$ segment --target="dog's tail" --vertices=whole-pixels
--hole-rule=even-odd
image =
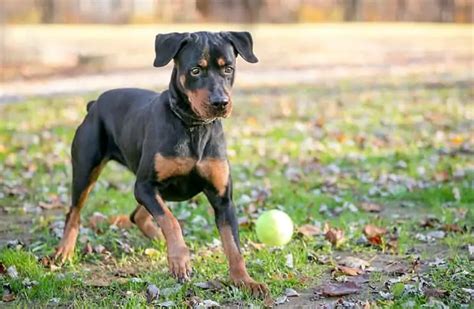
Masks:
[[[89,112],[91,108],[96,101],[94,100],[92,101],[90,101],[87,105],[87,112]]]

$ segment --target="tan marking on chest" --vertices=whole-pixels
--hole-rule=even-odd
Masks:
[[[228,184],[229,176],[229,166],[227,160],[217,159],[205,159],[197,163],[197,169],[200,175],[211,183],[217,191],[220,196],[224,195]]]
[[[169,178],[179,176],[183,176],[189,174],[196,164],[196,160],[194,158],[178,157],[165,157],[160,154],[155,154],[155,171],[157,174],[158,181],[162,181]]]

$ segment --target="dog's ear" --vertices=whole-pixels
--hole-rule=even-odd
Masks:
[[[164,34],[157,34],[155,41],[155,54],[154,67],[160,67],[164,66],[167,64],[173,59],[189,37],[189,33],[178,33],[174,33]]]
[[[243,59],[250,63],[258,63],[258,58],[254,55],[253,50],[253,43],[251,35],[249,32],[234,32],[225,32],[226,36],[234,47],[237,53],[241,55]]]

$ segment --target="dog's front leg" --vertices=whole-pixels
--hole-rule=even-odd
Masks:
[[[168,262],[170,273],[181,282],[188,280],[191,274],[190,257],[188,248],[185,243],[180,226],[178,222],[157,192],[157,191],[153,184],[149,182],[137,182],[135,185],[135,196],[138,202],[146,208],[153,216],[161,228],[166,240]]]
[[[241,253],[239,238],[238,225],[232,198],[232,185],[230,179],[223,195],[219,194],[216,190],[210,189],[204,191],[215,212],[215,218],[223,246],[224,252],[228,260],[229,266],[230,277],[233,283],[238,286],[248,290],[255,296],[265,296],[269,294],[267,286],[263,283],[259,283],[250,277],[247,271],[244,259]]]

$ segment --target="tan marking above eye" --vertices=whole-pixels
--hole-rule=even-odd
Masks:
[[[227,161],[222,159],[205,159],[197,163],[197,169],[199,174],[210,182],[221,196],[224,195],[227,188],[229,177],[229,166]]]
[[[217,60],[217,64],[220,66],[225,66],[226,62],[224,58],[220,57],[222,58],[218,58]]]
[[[177,176],[182,176],[188,174],[195,167],[196,163],[196,159],[187,157],[165,157],[158,153],[155,156],[155,171],[158,177],[159,182],[169,178]]]
[[[199,66],[203,68],[207,67],[208,65],[208,63],[206,59],[200,59],[198,63]]]

